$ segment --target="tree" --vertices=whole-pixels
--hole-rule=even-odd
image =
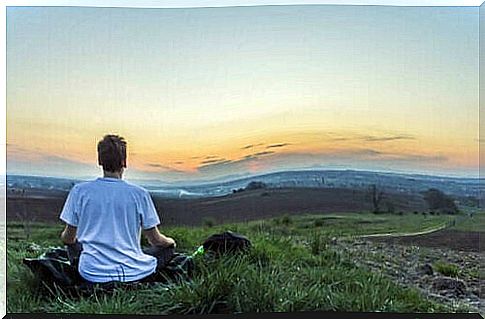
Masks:
[[[391,214],[393,214],[395,211],[395,207],[393,203],[394,202],[388,201],[386,203],[387,212]]]
[[[374,184],[370,187],[370,191],[373,208],[373,212],[375,213],[379,213],[380,211],[380,204],[382,200],[384,193],[384,192],[378,190],[376,185]]]
[[[423,193],[423,197],[425,201],[426,201],[428,205],[430,210],[435,211],[439,211],[450,214],[455,214],[459,211],[452,197],[447,195],[441,191],[437,189],[432,188],[427,191]]]
[[[255,181],[251,181],[246,187],[245,189],[248,190],[264,189],[268,186],[263,182]]]

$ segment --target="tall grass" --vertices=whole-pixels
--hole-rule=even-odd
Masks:
[[[144,287],[134,290],[119,288],[110,293],[95,293],[91,296],[73,298],[56,291],[45,294],[38,293],[38,283],[21,261],[24,257],[38,255],[38,252],[28,251],[29,243],[23,240],[8,241],[8,261],[7,312],[34,312],[148,314],[194,314],[325,310],[346,311],[436,312],[447,311],[446,307],[428,300],[417,291],[399,286],[380,274],[358,267],[353,261],[353,256],[332,249],[328,242],[328,233],[316,230],[301,232],[294,221],[289,224],[285,222],[278,225],[272,222],[191,228],[171,228],[163,231],[176,239],[180,250],[189,252],[200,244],[206,237],[216,232],[228,229],[241,232],[251,239],[253,246],[249,253],[236,255],[213,260],[202,257],[196,259],[196,268],[193,280],[178,284]],[[44,248],[57,243],[60,226],[52,227],[35,227],[32,238]]]

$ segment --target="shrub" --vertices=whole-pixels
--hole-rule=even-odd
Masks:
[[[429,208],[432,210],[439,210],[446,213],[451,214],[455,214],[459,211],[452,197],[447,195],[441,191],[437,189],[432,188],[427,191],[423,193],[424,200],[428,203]]]
[[[392,202],[388,202],[386,203],[387,211],[388,213],[393,214],[395,211],[395,207],[393,203]]]
[[[268,186],[263,182],[255,181],[252,181],[247,185],[245,189],[248,190],[264,189]]]
[[[322,227],[324,224],[324,220],[322,219],[318,219],[314,221],[314,226],[317,227]]]
[[[446,262],[438,262],[434,264],[434,268],[437,269],[435,270],[445,276],[453,277],[457,277],[459,273],[459,268],[457,265],[445,263]]]
[[[291,224],[292,224],[292,220],[290,216],[286,215],[282,217],[281,222],[283,225],[287,226]]]

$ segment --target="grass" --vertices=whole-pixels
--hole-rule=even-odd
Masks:
[[[177,240],[179,250],[191,252],[209,235],[225,230],[230,230],[247,235],[254,244],[250,254],[227,257],[214,261],[196,259],[196,270],[193,281],[173,286],[158,286],[154,288],[141,288],[135,291],[119,288],[109,295],[96,293],[91,296],[73,299],[58,292],[42,295],[35,290],[39,284],[21,263],[22,258],[38,256],[40,252],[31,249],[31,243],[35,242],[44,250],[51,246],[60,246],[58,237],[63,225],[33,224],[30,241],[25,241],[21,223],[9,223],[7,229],[7,312],[104,313],[135,314],[190,314],[327,310],[331,311],[442,312],[451,311],[447,307],[429,300],[416,290],[401,287],[382,275],[356,265],[353,261],[353,256],[331,249],[330,238],[336,234],[351,234],[352,224],[359,234],[392,229],[419,230],[433,223],[441,223],[444,217],[436,216],[422,220],[422,216],[404,215],[343,214],[291,217],[291,223],[272,220],[207,227],[180,227],[162,228],[163,232]],[[405,216],[411,220],[404,221]],[[374,220],[375,224],[367,222]]]
[[[462,222],[458,223],[453,229],[463,231],[485,232],[485,211],[475,211],[472,218],[464,218]]]
[[[433,265],[433,268],[438,272],[445,276],[454,277],[458,277],[460,270],[458,266],[456,265],[443,262],[438,262]]]

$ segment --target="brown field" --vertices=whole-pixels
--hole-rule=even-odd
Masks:
[[[210,218],[219,223],[247,221],[281,216],[286,214],[290,215],[345,212],[357,212],[368,211],[372,210],[370,196],[366,191],[347,189],[301,188],[254,190],[219,197],[192,199],[169,199],[151,195],[163,223],[169,225],[189,225],[194,226],[202,224],[205,218]],[[20,220],[26,218],[31,220],[54,223],[58,222],[58,217],[68,193],[51,193],[47,191],[41,192],[37,190],[23,197],[7,192],[7,220]],[[421,211],[426,209],[426,205],[419,196],[396,194],[388,194],[383,201],[392,201],[396,211]]]
[[[411,245],[422,247],[441,248],[446,248],[459,251],[480,252],[480,248],[485,246],[485,233],[473,231],[463,231],[447,229],[424,235],[401,237],[373,238],[372,240],[384,242],[392,244]]]

